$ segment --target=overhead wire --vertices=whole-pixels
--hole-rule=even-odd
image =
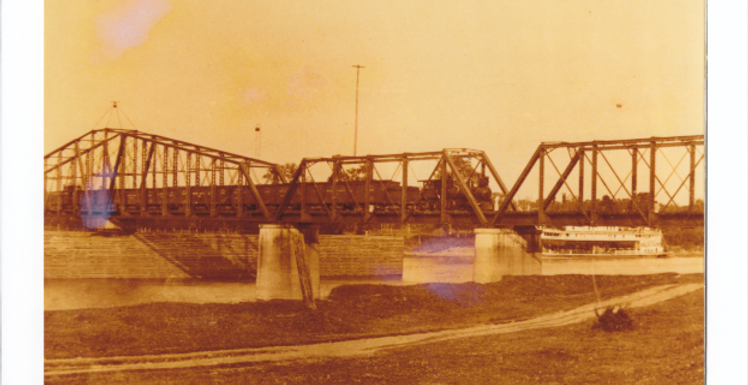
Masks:
[[[109,113],[112,108],[111,106],[110,108],[108,108],[98,121],[95,123],[92,129],[93,131],[99,123],[103,120],[106,115],[107,117],[107,113]]]
[[[117,119],[119,123],[119,125],[121,129],[124,128],[121,121],[119,114],[119,110],[117,108]]]
[[[123,110],[122,115],[126,118],[129,123],[130,121],[130,123],[133,128],[133,129],[137,129],[137,127],[135,125],[130,119],[124,112]]]

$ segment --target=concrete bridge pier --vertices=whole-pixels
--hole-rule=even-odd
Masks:
[[[542,263],[539,257],[533,255],[534,248],[532,243],[528,244],[524,237],[511,230],[488,228],[484,229],[475,229],[475,256],[473,280],[479,283],[486,283],[500,281],[504,275],[537,275],[542,273]]]
[[[289,225],[273,225],[260,225],[259,240],[259,249],[256,284],[256,298],[260,300],[285,299],[302,300],[303,297],[298,267],[294,248],[303,235],[306,261],[310,272],[312,291],[315,298],[319,298],[320,293],[319,288],[320,277],[319,270],[319,238],[317,228],[305,227],[300,231]]]

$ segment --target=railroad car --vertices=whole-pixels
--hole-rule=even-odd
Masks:
[[[67,186],[61,191],[47,194],[45,205],[45,212],[61,214],[89,213],[89,206],[91,211],[123,215],[163,215],[164,211],[171,215],[187,215],[189,210],[189,215],[204,215],[235,216],[240,208],[246,212],[252,212],[260,209],[249,186],[200,186],[141,189],[116,189],[109,193],[106,189],[88,190],[88,196],[91,203],[85,199],[86,195],[79,186]],[[285,212],[299,211],[303,202],[308,213],[323,212],[330,209],[333,201],[333,182],[328,182],[299,184],[287,205]],[[372,180],[369,185],[369,210],[379,212],[398,212],[401,206],[402,192],[401,186],[399,182]],[[366,200],[364,181],[337,182],[336,193],[337,210],[342,213],[363,210]],[[270,212],[275,212],[280,207],[290,187],[289,184],[256,185],[257,192]],[[413,205],[418,199],[420,189],[409,185],[406,190],[406,202]],[[186,199],[189,193],[189,205]],[[215,212],[210,211],[214,206]]]

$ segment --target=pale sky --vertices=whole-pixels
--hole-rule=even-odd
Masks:
[[[218,1],[131,0],[115,2],[75,0],[45,2],[45,153],[92,129],[114,100],[140,130],[249,156],[255,155],[255,125],[261,125],[261,159],[277,163],[298,162],[303,158],[353,153],[356,63],[367,67],[361,70],[357,154],[433,151],[448,147],[484,149],[507,184],[512,185],[540,141],[576,141],[704,134],[704,5],[702,1],[465,1],[459,2],[407,1]]]

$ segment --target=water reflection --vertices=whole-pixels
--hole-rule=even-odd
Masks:
[[[99,279],[45,280],[45,310],[59,310],[124,306],[155,302],[224,303],[234,303],[255,301],[255,283],[239,282],[220,282],[210,281]],[[704,273],[704,258],[686,258],[606,260],[552,260],[543,262],[542,271],[543,275],[577,274],[626,275],[654,274],[672,272],[680,274]],[[326,297],[334,287],[344,284],[379,284],[402,285],[402,281],[398,279],[327,279],[323,277],[320,286],[322,296]]]
[[[609,260],[544,260],[542,268],[544,275],[578,274],[619,275],[638,275],[655,274],[671,272],[682,274],[704,273],[704,259],[696,257],[689,257],[687,258],[657,258],[635,259]]]

